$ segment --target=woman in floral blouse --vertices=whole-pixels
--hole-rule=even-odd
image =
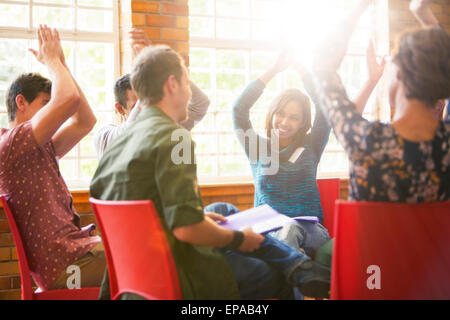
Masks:
[[[412,203],[450,200],[450,123],[434,119],[431,110],[439,100],[450,97],[450,37],[442,27],[433,27],[404,34],[400,40],[398,51],[389,67],[389,98],[391,107],[395,112],[391,123],[370,122],[361,117],[348,97],[339,77],[336,72],[345,54],[349,39],[359,17],[371,2],[366,0],[361,2],[351,19],[346,20],[338,35],[333,35],[318,55],[314,66],[316,87],[322,102],[321,105],[335,133],[350,159],[350,188],[349,196],[351,200],[366,201],[406,202]]]

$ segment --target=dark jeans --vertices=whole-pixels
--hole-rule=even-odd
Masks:
[[[294,298],[292,285],[288,284],[287,277],[291,271],[304,261],[310,259],[308,256],[267,234],[264,240],[258,249],[251,253],[244,253],[228,250],[224,252],[225,259],[227,260],[235,276],[242,299],[258,299],[269,298],[290,299]],[[214,212],[226,216],[240,211],[234,206],[227,203],[214,203],[204,208],[204,212]],[[297,291],[295,295],[298,298],[303,298]]]

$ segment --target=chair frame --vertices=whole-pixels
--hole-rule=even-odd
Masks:
[[[0,201],[3,206],[13,237],[16,247],[18,256],[21,282],[21,299],[24,300],[97,300],[100,289],[99,287],[95,287],[76,289],[43,290],[39,288],[33,293],[30,270],[23,243],[20,233],[11,210],[7,202],[5,195],[0,195]]]
[[[115,267],[114,261],[111,252],[111,247],[110,245],[102,216],[99,212],[101,206],[121,206],[126,207],[130,205],[139,205],[148,206],[149,211],[153,216],[153,222],[157,232],[161,234],[165,233],[157,212],[151,200],[135,200],[111,201],[99,200],[91,197],[89,200],[93,208],[99,226],[100,232],[103,236],[103,240],[108,266],[111,295],[112,300],[118,300],[123,293],[131,293],[136,294],[150,300],[159,299],[149,292],[145,292],[128,287],[119,287],[117,279],[118,276]],[[170,246],[165,236],[161,240],[161,244],[163,245],[165,252],[165,262],[170,274],[171,285],[168,286],[170,299],[181,300],[182,298],[182,292],[174,260],[172,254]]]

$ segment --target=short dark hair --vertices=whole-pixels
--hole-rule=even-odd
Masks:
[[[165,83],[170,76],[173,74],[177,81],[181,83],[182,70],[184,63],[180,55],[169,47],[164,45],[160,45],[156,46],[150,46],[143,49],[136,59],[131,74],[131,84],[138,98],[146,104],[154,104],[162,100],[163,96],[163,88]]]
[[[126,94],[126,90],[132,90],[131,84],[130,81],[130,74],[125,74],[117,79],[115,83],[114,88],[115,102],[119,103],[120,104],[124,107],[126,107],[126,102],[127,98]]]
[[[8,116],[10,122],[15,120],[17,111],[16,97],[20,94],[23,95],[27,102],[30,103],[35,100],[39,93],[43,92],[44,93],[51,94],[51,88],[52,84],[50,80],[42,76],[38,73],[26,73],[18,76],[11,84],[7,91],[6,97],[6,101]]]
[[[394,58],[394,62],[399,68],[399,79],[404,84],[406,92],[406,97],[410,99],[417,99],[425,102],[431,107],[435,106],[438,100],[450,97],[450,36],[443,28],[437,27],[422,29],[405,33],[400,39],[398,47],[398,52]]]

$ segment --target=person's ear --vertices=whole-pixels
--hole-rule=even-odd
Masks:
[[[116,102],[115,105],[115,109],[117,112],[119,114],[123,116],[126,114],[125,109],[120,103]]]
[[[167,81],[168,85],[169,92],[172,93],[176,91],[178,86],[179,85],[177,80],[174,75],[170,75]]]
[[[22,94],[18,94],[15,99],[16,104],[18,109],[22,112],[24,112],[26,107],[28,103],[24,96]]]

